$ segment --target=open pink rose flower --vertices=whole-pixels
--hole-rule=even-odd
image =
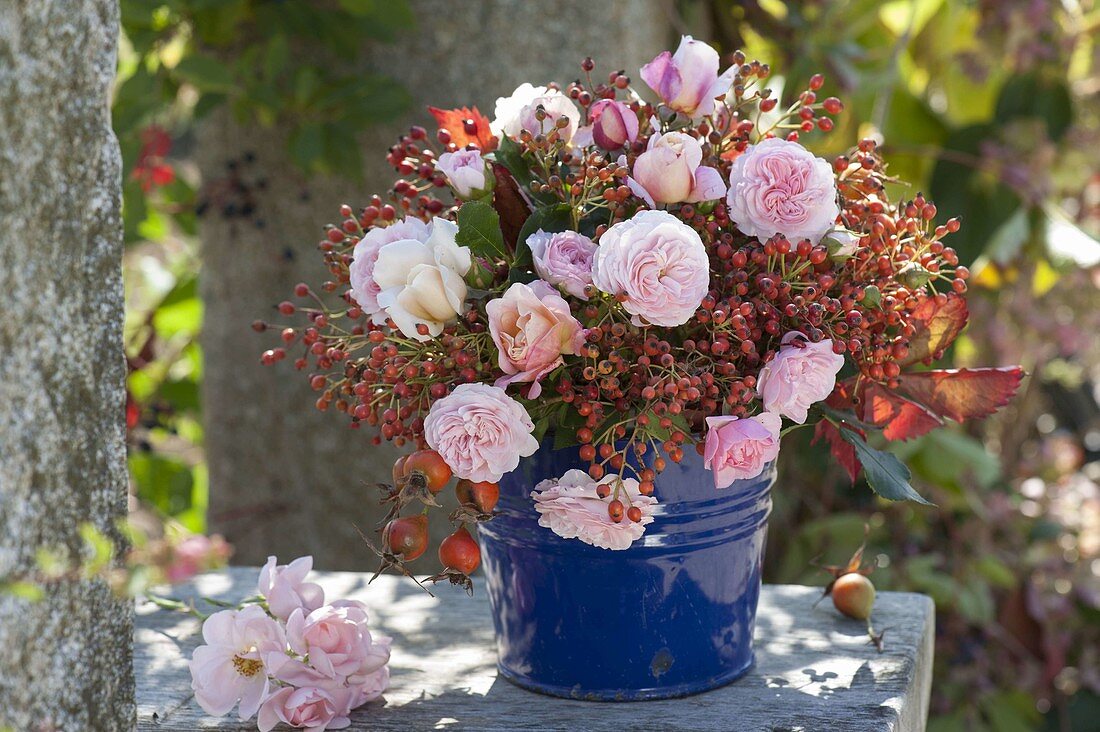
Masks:
[[[697,139],[679,132],[669,132],[662,135],[650,137],[647,149],[635,161],[631,176],[626,181],[631,190],[652,208],[658,203],[666,204],[715,200],[723,197],[726,193],[726,186],[718,169],[702,165],[702,147]]]
[[[296,559],[288,565],[277,565],[276,557],[270,556],[260,573],[258,583],[258,593],[266,599],[271,613],[284,621],[296,610],[301,609],[308,613],[324,605],[324,591],[318,584],[304,581],[312,569],[312,556],[307,556]]]
[[[709,289],[709,259],[699,234],[674,216],[664,211],[645,210],[637,213],[630,219],[613,225],[601,236],[593,267],[593,281],[596,287],[611,295],[624,295],[623,308],[632,315],[635,325],[649,324],[671,327],[685,324],[695,313]]]
[[[644,534],[645,527],[653,521],[653,509],[657,504],[656,498],[640,494],[638,480],[623,478],[622,489],[627,494],[619,499],[629,506],[637,506],[643,515],[639,522],[626,520],[616,523],[608,515],[608,505],[611,498],[601,499],[596,492],[597,482],[582,470],[573,469],[566,472],[561,478],[545,480],[536,485],[531,495],[535,502],[536,511],[540,514],[539,525],[549,529],[564,539],[576,539],[599,548],[615,550],[626,549]]]
[[[388,663],[390,654],[390,640],[386,638],[373,638],[367,626],[367,614],[363,605],[355,601],[345,601],[331,605],[327,605],[308,613],[299,608],[290,615],[286,624],[287,640],[292,651],[309,659],[309,664],[329,678],[342,679],[364,678]]]
[[[567,231],[556,233],[549,233],[539,229],[528,237],[526,243],[531,251],[534,267],[540,278],[563,289],[570,294],[582,300],[588,300],[585,290],[586,285],[592,284],[592,265],[597,246],[591,239],[575,231]]]
[[[317,732],[347,728],[350,724],[349,716],[352,705],[353,692],[346,688],[282,687],[274,692],[263,704],[259,711],[257,725],[260,732],[269,732],[281,722],[295,728],[303,728]]]
[[[457,477],[477,482],[483,481],[496,482],[506,473],[516,468],[521,458],[535,454],[539,444],[532,434],[534,424],[523,406],[509,396],[500,387],[477,383],[458,385],[452,393],[432,404],[424,423],[424,437],[429,446],[438,452]]]
[[[718,52],[705,42],[695,40],[690,36],[683,36],[675,54],[665,51],[641,68],[641,77],[651,89],[658,94],[668,107],[694,119],[698,119],[714,112],[716,98],[723,96],[730,90],[735,72],[733,67],[719,75],[720,61]]]
[[[805,423],[810,406],[827,398],[834,388],[837,374],[844,365],[844,358],[833,351],[833,343],[829,338],[816,343],[809,342],[800,332],[792,331],[783,336],[783,345],[776,356],[763,367],[758,375],[757,394],[761,399],[765,410],[782,415],[800,424]]]
[[[403,240],[427,241],[429,233],[428,225],[419,219],[409,218],[394,223],[388,226],[371,228],[356,245],[353,251],[353,259],[349,268],[350,286],[352,296],[361,309],[370,316],[383,310],[376,300],[381,290],[374,278],[374,269],[380,249],[387,244]]]
[[[768,463],[777,457],[780,446],[781,417],[768,411],[758,415],[741,419],[731,416],[708,417],[706,421],[708,429],[704,446],[704,466],[712,471],[716,488],[727,488],[736,480],[756,478]]]
[[[823,159],[816,157],[798,143],[771,137],[753,145],[735,160],[730,175],[730,185],[727,197],[730,217],[742,232],[763,242],[779,233],[794,242],[807,239],[816,245],[831,228],[839,214],[835,179],[831,166]]]
[[[584,329],[570,313],[569,305],[553,287],[539,279],[529,284],[519,283],[512,284],[502,297],[489,301],[486,306],[490,332],[498,350],[498,364],[506,375],[496,381],[496,386],[503,388],[512,383],[532,383],[528,393],[528,398],[537,398],[541,392],[540,380],[563,362],[562,355],[576,354],[584,343]]]
[[[202,627],[204,644],[195,649],[189,665],[196,700],[205,712],[215,716],[224,716],[239,702],[239,715],[242,720],[251,719],[269,693],[270,684],[264,658],[270,654],[285,654],[286,640],[282,626],[257,605],[251,605],[239,610],[226,610],[215,613],[205,620]]]
[[[436,169],[445,175],[449,183],[458,197],[469,198],[473,194],[480,191],[484,191],[487,187],[486,165],[479,150],[459,150],[452,152],[448,152],[441,154],[436,162]]]

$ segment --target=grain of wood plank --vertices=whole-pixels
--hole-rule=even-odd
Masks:
[[[792,732],[916,732],[924,729],[930,689],[934,622],[933,605],[925,595],[880,592],[875,607],[875,628],[886,629],[886,652],[876,652],[859,622],[841,617],[826,603],[812,610],[820,589],[796,586],[764,586],[756,627],[757,663],[744,678],[722,689],[679,700],[611,704],[554,699],[522,690],[496,676],[492,629],[486,595],[480,586],[472,599],[452,587],[439,587],[434,599],[406,579],[383,575],[368,587],[368,575],[341,572],[316,574],[329,597],[355,597],[369,606],[372,629],[394,637],[391,686],[383,698],[360,709],[352,716],[352,730],[471,730],[501,732],[516,730],[622,731],[633,730],[700,730]],[[255,730],[255,721],[207,717],[192,699],[187,659],[201,639],[196,618],[160,609],[147,603],[138,605],[134,652],[138,691],[139,730]],[[235,568],[199,577],[175,592],[181,599],[201,595],[235,601],[255,593],[256,569]]]

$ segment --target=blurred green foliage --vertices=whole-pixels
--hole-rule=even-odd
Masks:
[[[127,292],[128,420],[132,490],[144,503],[198,533],[205,529],[208,484],[202,456],[201,401],[202,354],[199,342],[203,310],[198,290],[199,262],[196,213],[204,189],[200,173],[189,153],[196,140],[196,125],[216,110],[227,109],[240,124],[280,125],[287,132],[289,156],[302,175],[335,174],[357,180],[363,173],[355,136],[369,125],[399,115],[409,104],[408,94],[396,80],[366,70],[356,61],[364,44],[389,41],[415,21],[408,5],[401,0],[341,0],[332,3],[276,2],[269,0],[122,0],[122,40],[112,113],[124,160],[125,276]]]

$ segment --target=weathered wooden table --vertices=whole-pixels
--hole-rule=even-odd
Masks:
[[[467,730],[490,731],[533,730],[739,730],[862,732],[923,730],[929,701],[934,622],[932,601],[924,595],[880,592],[875,607],[875,629],[886,630],[885,653],[876,652],[860,622],[840,617],[827,601],[811,609],[821,590],[798,586],[765,586],[760,604],[755,635],[757,664],[744,678],[721,689],[680,700],[620,703],[570,701],[538,695],[514,686],[496,675],[492,626],[485,591],[479,586],[472,599],[456,588],[441,585],[434,600],[407,579],[383,575],[368,587],[368,575],[353,573],[315,573],[330,599],[350,597],[362,600],[371,609],[371,628],[393,637],[391,686],[382,699],[360,708],[352,717],[354,730]],[[139,602],[135,635],[139,730],[255,730],[255,721],[206,717],[192,698],[187,660],[201,639],[198,619]],[[199,595],[234,601],[254,594],[257,569],[235,568],[202,576],[173,592],[180,599]]]

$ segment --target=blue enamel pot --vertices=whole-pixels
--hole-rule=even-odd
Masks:
[[[500,674],[523,688],[555,696],[596,701],[651,700],[689,695],[724,685],[743,675],[753,663],[752,636],[761,583],[761,569],[775,470],[772,464],[758,477],[718,491],[695,449],[686,449],[681,464],[671,463],[656,479],[655,496],[660,502],[643,537],[622,552],[599,549],[541,527],[530,494],[536,484],[575,468],[585,469],[574,447],[554,451],[549,441],[502,479],[498,517],[479,526],[485,578],[495,623]]]

